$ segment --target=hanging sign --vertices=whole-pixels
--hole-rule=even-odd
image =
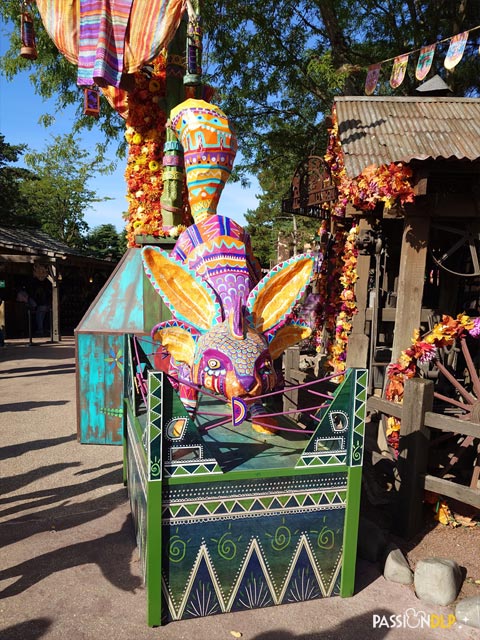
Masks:
[[[391,75],[390,80],[390,86],[395,89],[399,87],[402,83],[404,79],[407,65],[409,57],[409,54],[405,54],[396,57],[394,61]]]
[[[371,95],[375,89],[379,79],[381,67],[381,63],[377,63],[379,64],[369,65],[365,85],[365,95]]]
[[[435,51],[436,46],[437,45],[434,44],[423,47],[420,51],[415,74],[416,79],[420,81],[424,79],[427,75],[430,70],[432,63]]]
[[[468,39],[469,34],[468,30],[455,36],[450,40],[450,44],[444,63],[445,68],[449,70],[454,68],[460,61],[463,55],[466,44]]]
[[[299,164],[292,179],[289,196],[282,200],[282,213],[299,215],[314,218],[323,218],[327,215],[322,205],[336,200],[338,196],[337,188],[334,183],[328,166],[322,158],[317,156],[310,156]]]

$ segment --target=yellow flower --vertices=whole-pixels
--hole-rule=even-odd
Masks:
[[[401,426],[400,423],[397,418],[390,416],[387,418],[387,422],[386,435],[387,437],[393,433],[399,431]]]
[[[160,91],[161,87],[161,84],[156,80],[152,79],[149,83],[149,91],[153,93]]]
[[[136,132],[138,133],[135,133],[132,140],[133,144],[139,144],[141,143],[143,139],[140,133]]]
[[[150,171],[154,172],[159,170],[160,166],[160,165],[157,161],[153,160],[149,162],[149,167]]]
[[[470,317],[463,313],[462,313],[457,316],[458,323],[467,330],[471,330],[474,326],[474,322]]]

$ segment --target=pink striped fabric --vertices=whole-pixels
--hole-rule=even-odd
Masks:
[[[125,37],[133,0],[80,0],[80,24],[77,84],[90,86],[94,83],[100,86],[109,85],[118,87],[124,68],[124,53]]]
[[[119,86],[122,74],[133,73],[156,57],[162,49],[168,45],[177,29],[186,6],[186,0],[36,0],[46,30],[58,48],[69,61],[78,65],[78,76],[77,81],[79,85]]]

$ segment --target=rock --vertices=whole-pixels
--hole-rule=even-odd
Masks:
[[[431,557],[418,561],[414,575],[414,584],[417,597],[431,604],[436,604],[444,606],[452,603],[456,598],[460,589],[462,581],[462,573],[460,567],[454,560],[442,558]]]
[[[387,544],[387,540],[384,531],[373,522],[364,517],[360,517],[359,525],[358,544],[358,556],[370,562],[376,562],[384,555]]]
[[[390,547],[387,550],[387,555],[384,567],[383,575],[386,580],[402,584],[408,585],[413,583],[413,573],[409,565],[407,560],[400,549],[396,547]]]
[[[456,605],[455,614],[457,623],[462,623],[475,628],[480,628],[480,596],[472,596],[474,597],[469,597],[462,600]]]

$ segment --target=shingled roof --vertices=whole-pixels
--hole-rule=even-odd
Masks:
[[[469,98],[345,96],[335,98],[340,140],[343,150],[346,170],[349,177],[357,177],[367,166],[401,162],[408,163],[414,160],[440,159],[480,160],[480,99]]]
[[[68,246],[62,242],[51,237],[41,230],[31,228],[25,229],[0,226],[0,252],[2,249],[15,250],[20,250],[25,253],[40,254],[48,256],[64,256],[69,255],[82,256],[81,252]]]

